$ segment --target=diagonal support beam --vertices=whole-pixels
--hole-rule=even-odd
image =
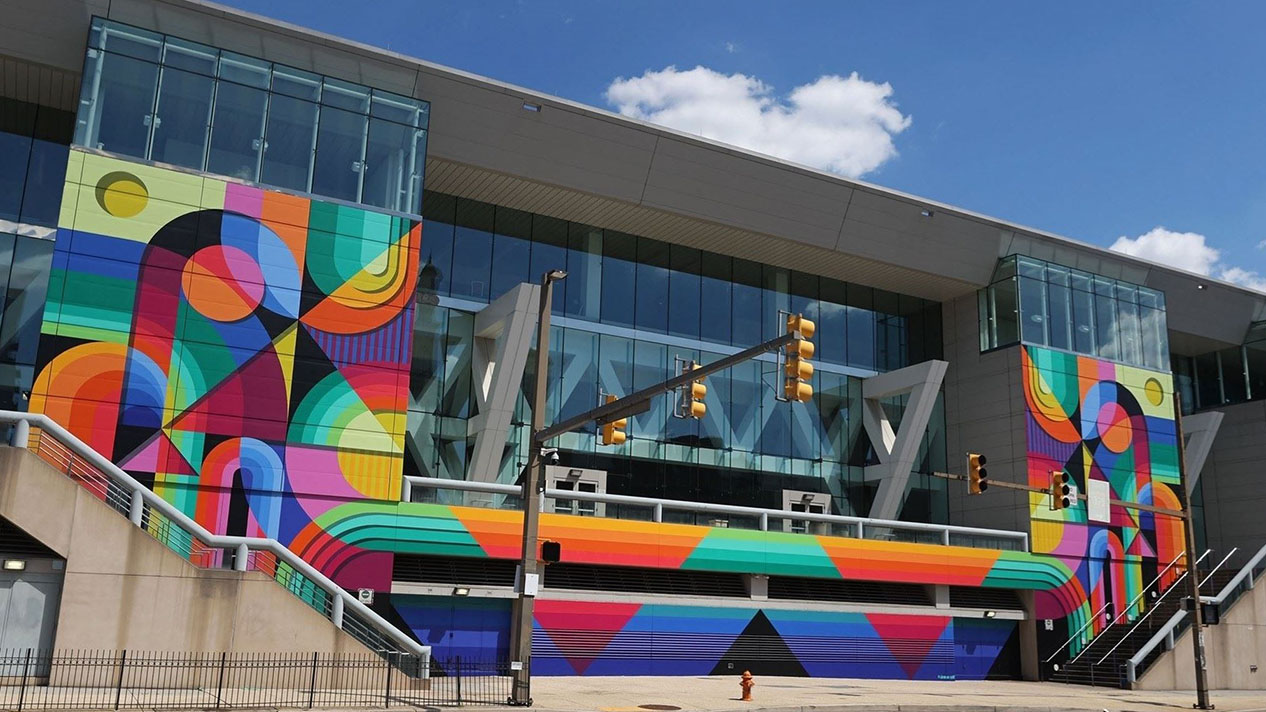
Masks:
[[[932,360],[868,378],[863,381],[863,424],[879,459],[879,464],[867,467],[866,478],[879,481],[878,489],[868,516],[874,518],[897,519],[905,496],[910,476],[948,366],[946,361]],[[909,394],[899,430],[894,430],[882,406],[882,399]]]
[[[474,438],[474,445],[468,469],[468,480],[492,482],[497,479],[536,324],[540,286],[525,283],[517,286],[481,310],[475,318],[472,360],[473,383],[478,414],[468,421],[468,435]]]
[[[1188,497],[1192,494],[1209,454],[1225,414],[1218,411],[1208,411],[1182,417],[1182,431],[1185,437],[1184,463]]]

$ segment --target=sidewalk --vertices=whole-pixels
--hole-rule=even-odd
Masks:
[[[1099,710],[1140,712],[1190,710],[1195,699],[1194,692],[1164,692],[1130,691],[1059,684],[1005,681],[962,681],[954,682],[757,677],[751,703],[740,702],[738,676],[719,677],[540,677],[533,679],[534,710],[565,712],[671,712],[675,710],[717,712],[740,710],[747,712],[831,712],[896,711],[932,712],[942,710],[991,712],[1005,710]],[[1210,701],[1220,710],[1245,712],[1266,709],[1266,691],[1214,691]]]

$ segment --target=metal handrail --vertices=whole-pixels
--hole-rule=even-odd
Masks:
[[[1102,664],[1119,646],[1135,632],[1142,623],[1148,619],[1153,612],[1157,609],[1153,606],[1144,616],[1140,617],[1133,627],[1106,653],[1096,662],[1096,665]],[[1215,566],[1209,571],[1208,575],[1199,581],[1196,588],[1198,592],[1201,587],[1238,551],[1238,547],[1235,547]],[[1158,603],[1170,592],[1177,586],[1171,586],[1157,602]],[[1198,576],[1199,570],[1193,567],[1187,573],[1194,571]]]
[[[1164,640],[1172,640],[1173,633],[1187,615],[1187,611],[1179,610],[1163,625],[1153,637],[1126,662],[1126,673],[1128,682],[1133,683],[1137,680],[1137,668],[1148,655]],[[1266,559],[1266,545],[1263,545],[1257,552],[1223,588],[1218,594],[1210,599],[1201,598],[1202,602],[1207,602],[1220,606],[1238,586],[1248,580],[1250,588],[1254,585],[1253,570]]]
[[[344,611],[348,608],[371,623],[377,632],[409,652],[429,659],[431,648],[420,644],[369,608],[275,539],[214,534],[132,477],[105,457],[47,416],[40,414],[0,410],[0,423],[12,423],[15,427],[12,442],[14,447],[27,449],[30,443],[30,428],[35,427],[53,436],[61,444],[96,468],[131,494],[129,518],[135,526],[142,526],[146,505],[157,511],[188,534],[214,548],[234,550],[237,554],[234,561],[235,570],[246,571],[250,551],[268,552],[309,579],[330,597],[332,605],[328,618],[340,629],[344,627]]]
[[[769,518],[842,524],[855,527],[856,537],[863,538],[867,527],[900,529],[941,534],[941,544],[949,545],[953,534],[987,536],[1019,542],[1024,552],[1028,550],[1029,538],[1027,532],[869,518],[844,515],[822,514],[752,507],[591,492],[545,488],[544,496],[551,499],[582,500],[603,503],[647,507],[653,509],[653,521],[662,522],[664,509],[711,514],[727,514],[758,517],[762,531],[767,531]],[[413,486],[519,496],[522,487],[515,485],[405,475],[402,499],[409,501]]]
[[[1048,663],[1060,653],[1090,625],[1112,604],[1109,600],[1097,611],[1053,653],[1043,662]],[[1159,573],[1155,576],[1125,608],[1126,612],[1168,571],[1182,558],[1186,557],[1186,552],[1181,552]],[[1113,620],[1100,634],[1111,628],[1122,614],[1118,613]],[[1211,551],[1207,549],[1195,562],[1197,566]]]

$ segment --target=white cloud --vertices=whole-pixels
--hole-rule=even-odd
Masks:
[[[1257,244],[1257,249],[1266,249],[1266,240],[1263,240]]]
[[[684,71],[671,66],[659,71],[648,71],[639,77],[615,79],[606,90],[606,99],[622,114],[850,177],[857,177],[873,171],[898,154],[892,138],[910,126],[912,118],[902,114],[893,101],[891,84],[866,81],[855,72],[848,76],[824,75],[781,96],[758,78],[738,73],[725,75],[703,66]]]
[[[741,49],[738,43],[732,41],[728,41],[724,43],[724,45],[726,52],[731,54],[736,53]]]
[[[1203,234],[1191,232],[1175,232],[1159,226],[1140,236],[1133,238],[1121,236],[1110,246],[1111,250],[1192,272],[1211,276],[1255,290],[1266,292],[1266,276],[1253,271],[1229,264],[1222,260],[1221,251],[1207,244],[1207,238]],[[1257,246],[1266,249],[1266,240]]]

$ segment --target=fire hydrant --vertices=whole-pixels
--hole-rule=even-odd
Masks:
[[[741,700],[746,702],[748,701],[752,701],[752,695],[751,690],[755,683],[752,674],[748,671],[744,671],[741,676],[740,685],[742,689],[742,695]]]

